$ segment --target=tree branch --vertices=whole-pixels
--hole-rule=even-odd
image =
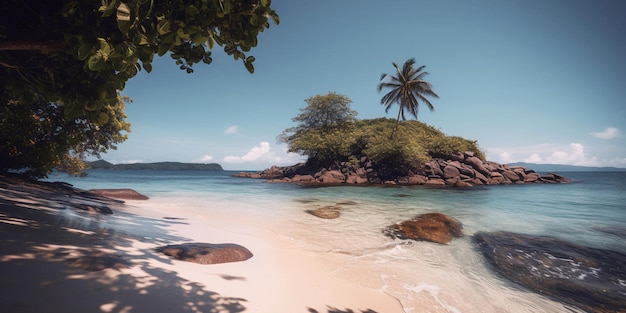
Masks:
[[[28,41],[0,41],[0,51],[56,51],[63,50],[65,46],[63,42],[50,42]]]

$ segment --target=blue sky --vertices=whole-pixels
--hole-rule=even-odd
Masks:
[[[291,120],[309,97],[335,91],[350,98],[359,118],[397,117],[392,110],[386,116],[376,89],[381,73],[393,73],[392,62],[401,63],[412,57],[431,74],[427,77],[441,98],[433,100],[435,111],[420,110],[418,118],[449,135],[460,136],[477,141],[490,160],[503,163],[519,161],[597,166],[626,167],[626,18],[626,1],[537,0],[519,1],[496,0],[390,1],[323,0],[311,1],[273,0],[272,5],[282,20],[260,35],[258,47],[250,51],[256,58],[254,75],[250,75],[240,63],[215,50],[213,64],[198,64],[193,75],[179,70],[170,57],[164,57],[154,61],[152,74],[142,72],[128,82],[123,94],[135,99],[126,109],[132,129],[128,140],[102,157],[114,163],[171,161],[188,162],[215,162],[230,170],[253,170],[297,163],[302,157],[285,153],[286,145],[276,142],[276,135],[293,124]]]

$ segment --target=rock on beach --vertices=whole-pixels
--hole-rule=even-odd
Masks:
[[[246,248],[239,245],[230,243],[222,244],[198,243],[183,243],[185,244],[169,245],[157,248],[156,251],[181,261],[186,261],[201,264],[215,264],[244,261],[252,257],[254,255]]]

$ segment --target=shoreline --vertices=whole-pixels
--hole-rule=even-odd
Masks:
[[[0,284],[5,292],[0,298],[0,311],[13,312],[55,311],[74,312],[137,312],[170,310],[180,312],[383,312],[404,312],[398,300],[380,290],[371,289],[333,276],[326,259],[322,262],[315,254],[300,250],[292,243],[254,225],[253,220],[243,221],[242,217],[225,214],[200,217],[180,212],[174,216],[152,201],[129,201],[125,204],[102,197],[90,197],[80,191],[65,193],[53,186],[11,184],[3,182],[0,200],[0,267],[4,274]],[[255,256],[244,262],[204,265],[174,260],[155,251],[157,246],[184,242],[235,243],[248,247]],[[114,213],[105,215],[84,210],[83,206],[112,208]],[[342,262],[341,256],[333,256],[332,262]]]

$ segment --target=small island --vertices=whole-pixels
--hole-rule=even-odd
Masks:
[[[170,162],[141,163],[121,164],[113,164],[104,160],[98,160],[87,163],[91,169],[121,170],[196,170],[219,171],[223,171],[222,165],[215,163],[192,163]]]
[[[540,174],[523,166],[511,166],[488,161],[476,141],[457,136],[448,136],[437,128],[415,120],[404,120],[388,118],[356,119],[357,112],[350,109],[351,100],[345,96],[334,93],[312,97],[306,100],[308,105],[292,121],[300,123],[295,127],[285,129],[278,139],[288,145],[288,151],[307,156],[307,162],[285,167],[274,166],[259,172],[242,172],[232,176],[238,177],[267,179],[272,182],[288,182],[302,184],[325,185],[352,184],[363,185],[415,185],[469,187],[480,185],[522,184],[531,183],[570,183],[570,179],[554,173]]]

